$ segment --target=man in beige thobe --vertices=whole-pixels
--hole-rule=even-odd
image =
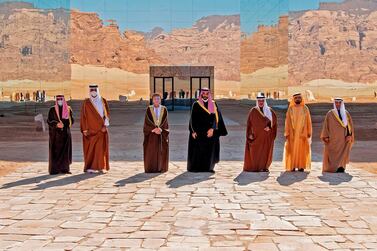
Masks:
[[[336,98],[334,101],[334,108],[328,112],[325,118],[320,138],[321,138],[324,143],[323,166],[323,172],[333,172],[331,173],[340,172],[345,172],[346,165],[349,163],[349,158],[351,149],[354,142],[354,131],[352,118],[348,112],[345,108],[344,100],[340,98]]]

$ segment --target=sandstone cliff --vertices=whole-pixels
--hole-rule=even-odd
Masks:
[[[61,81],[70,79],[69,50],[69,30],[68,21],[69,13],[63,10],[44,10],[34,9],[30,3],[0,3],[0,10],[0,46],[0,62],[1,68],[0,73],[0,80],[28,79],[32,80]]]
[[[239,72],[240,66],[240,22],[239,15],[233,16],[211,16],[200,19],[191,28],[179,29],[174,29],[171,33],[161,32],[155,36],[151,36],[147,42],[147,46],[155,50],[158,55],[167,60],[170,65],[204,65],[215,66],[215,79],[240,81],[240,76]]]
[[[241,40],[241,73],[246,73],[244,74],[252,73],[260,69],[267,67],[277,67],[288,63],[288,16],[282,16],[279,20],[278,24],[273,26],[259,26],[257,31],[246,37]]]
[[[372,83],[377,81],[377,10],[359,11],[357,13],[355,9],[344,10],[348,5],[343,4],[339,5],[333,4],[329,5],[322,5],[322,9],[310,11],[295,16],[290,20],[289,29],[289,85],[293,86],[303,84],[315,79],[334,79],[349,82]],[[325,6],[329,6],[331,10],[324,10]],[[339,11],[335,8],[339,6]]]
[[[113,68],[118,68],[135,73],[149,73],[149,64],[163,64],[165,61],[151,49],[147,49],[143,36],[136,32],[130,31],[125,31],[122,35],[116,23],[112,23],[108,25],[104,25],[102,21],[96,13],[86,13],[75,11],[71,11],[71,44],[70,48],[71,54],[71,63],[83,65],[98,65]]]

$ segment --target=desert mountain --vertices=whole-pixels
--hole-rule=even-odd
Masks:
[[[309,81],[319,79],[333,79],[342,80],[346,82],[351,82],[372,83],[377,81],[377,8],[366,13],[357,15],[349,11],[344,11],[344,3],[339,6],[340,10],[320,10],[308,11],[298,17],[290,19],[289,30],[289,85],[300,85]]]
[[[147,47],[153,49],[160,57],[164,59],[172,65],[211,65],[215,66],[215,76],[217,79],[238,81],[240,77],[239,71],[240,67],[240,19],[238,14],[233,16],[211,16],[200,19],[190,28],[185,28],[175,29],[168,33],[162,33],[155,37],[147,40]]]
[[[131,31],[126,31],[122,34],[115,22],[105,26],[102,21],[96,13],[86,13],[75,11],[71,11],[71,63],[86,65],[98,65],[113,68],[119,68],[130,72],[139,73],[149,73],[149,64],[161,64],[165,61],[151,49],[147,48],[145,43],[144,36],[137,32]]]
[[[0,3],[0,34],[0,59],[1,69],[0,80],[19,79],[61,81],[70,79],[69,50],[69,30],[68,21],[69,14],[66,10],[58,9],[53,11],[47,10],[35,9],[31,4],[19,2],[11,3]]]
[[[284,16],[279,19],[278,24],[273,26],[266,26],[262,25],[258,27],[258,30],[249,36],[245,35],[241,42],[241,73],[252,73],[260,69],[267,67],[277,67],[288,63],[288,16]]]

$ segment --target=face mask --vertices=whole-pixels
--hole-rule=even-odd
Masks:
[[[95,91],[91,91],[90,94],[93,98],[97,97],[97,92]]]
[[[63,106],[63,101],[62,100],[58,100],[57,102],[58,106]]]

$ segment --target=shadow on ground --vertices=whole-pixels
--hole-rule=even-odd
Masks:
[[[197,173],[185,172],[181,174],[170,180],[166,182],[166,186],[167,184],[169,188],[176,188],[183,187],[183,186],[196,184],[210,179],[214,179],[213,174],[214,173]]]
[[[42,176],[33,177],[12,182],[4,184],[0,189],[7,189],[19,186],[34,184],[37,184],[41,182],[55,177],[59,176],[61,175],[54,175],[56,176],[48,175],[40,175]]]
[[[31,190],[41,190],[55,187],[59,187],[68,185],[72,184],[76,184],[82,181],[97,177],[98,176],[102,174],[94,174],[86,173],[82,173],[80,174],[74,175],[64,176],[64,178],[50,181],[40,184],[37,184],[37,186]],[[53,176],[51,177],[55,177],[57,176]]]
[[[233,180],[238,183],[237,184],[241,186],[245,186],[250,184],[252,183],[261,182],[267,180],[269,177],[269,173],[267,172],[242,172]]]
[[[121,187],[127,185],[125,184],[130,184],[141,183],[145,181],[150,180],[162,174],[160,173],[139,173],[131,177],[117,181],[114,186]]]
[[[277,177],[277,181],[280,185],[285,186],[289,186],[299,182],[305,181],[304,180],[308,177],[309,173],[310,172],[282,172],[278,178]]]
[[[330,184],[328,185],[338,185],[342,183],[350,182],[353,178],[353,176],[347,173],[323,173],[322,176],[317,177],[323,182],[328,183]]]

